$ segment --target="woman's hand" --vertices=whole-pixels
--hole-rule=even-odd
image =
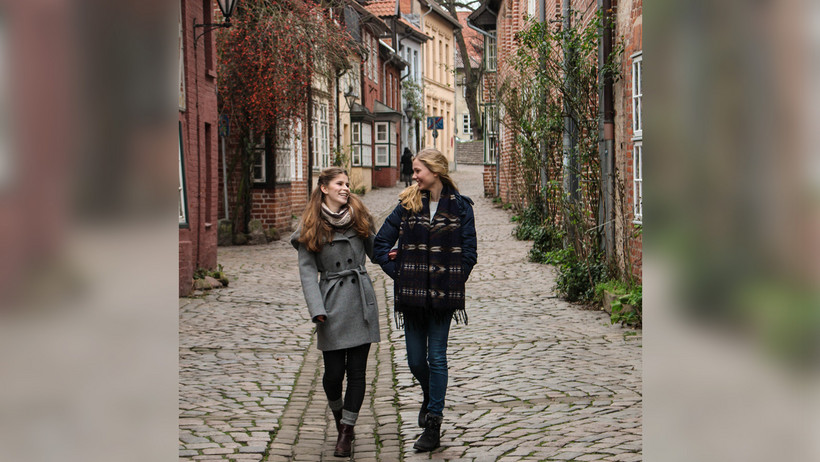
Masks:
[[[396,259],[398,254],[398,249],[393,249],[388,252],[388,259],[391,260],[391,261]]]
[[[319,315],[314,318],[314,322],[319,323],[324,323],[326,320],[328,318],[324,315]]]

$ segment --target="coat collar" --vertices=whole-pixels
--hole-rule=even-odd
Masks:
[[[335,241],[344,240],[348,240],[357,236],[355,228],[351,225],[344,233],[334,232],[332,240]]]

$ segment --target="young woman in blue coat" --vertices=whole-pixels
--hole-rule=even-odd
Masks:
[[[419,416],[419,425],[425,430],[413,447],[420,451],[431,451],[440,446],[440,433],[448,375],[446,351],[451,321],[467,323],[465,307],[465,283],[477,259],[477,243],[472,206],[473,202],[467,197],[460,195],[456,186],[448,174],[448,160],[439,150],[429,148],[419,152],[413,160],[413,179],[417,182],[403,191],[399,196],[400,202],[385,221],[374,241],[374,259],[394,281],[395,316],[398,324],[404,327],[408,362],[410,369],[422,388],[423,398]]]
[[[347,458],[351,452],[351,442],[355,438],[354,427],[365,395],[365,375],[370,344],[380,341],[378,314],[375,291],[365,267],[365,258],[373,256],[374,227],[372,217],[362,202],[350,192],[348,175],[342,168],[332,167],[322,171],[296,232],[291,237],[291,243],[299,251],[299,269],[302,286],[311,319],[316,324],[317,346],[323,353],[324,365],[323,386],[339,432],[334,455]],[[343,398],[341,387],[347,374],[347,387]]]

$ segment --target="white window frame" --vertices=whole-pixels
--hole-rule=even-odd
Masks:
[[[471,122],[470,114],[471,113],[467,112],[462,114],[462,133],[466,135],[472,135]]]
[[[635,141],[633,145],[633,186],[634,222],[639,224],[642,223],[642,141]]]
[[[312,145],[313,149],[313,161],[314,169],[320,170],[330,166],[330,150],[328,114],[329,110],[329,102],[320,100],[314,103],[313,118],[313,141]]]
[[[361,134],[361,148],[362,166],[365,167],[371,167],[373,163],[372,158],[372,125],[368,123],[361,123],[362,127]]]
[[[378,39],[375,38],[375,36],[371,36],[371,45],[372,69],[372,79],[377,85],[379,81],[378,59],[379,51]]]
[[[352,133],[352,166],[372,167],[372,125],[366,122],[352,122]]]
[[[179,227],[189,227],[188,218],[187,201],[185,185],[185,174],[183,148],[182,127],[182,122],[179,122],[179,143],[178,147],[179,155],[179,202],[178,206],[179,212]]]
[[[351,145],[352,151],[351,158],[351,162],[353,166],[362,166],[361,157],[361,122],[354,122],[351,126]]]
[[[536,0],[528,0],[528,14],[530,18],[534,17],[536,13],[537,9],[536,4]]]
[[[376,132],[375,147],[375,166],[392,166],[392,160],[396,151],[396,140],[395,133],[391,122],[376,122],[375,125]]]
[[[276,183],[288,183],[292,181],[293,174],[292,170],[294,154],[293,148],[295,144],[293,134],[294,130],[290,130],[290,123],[284,123],[278,129],[278,133],[275,152],[276,170]]]
[[[497,157],[499,148],[498,143],[499,135],[497,132],[498,128],[497,123],[497,105],[487,105],[485,109],[485,131],[487,135],[484,164],[495,164]]]
[[[632,110],[633,132],[633,137],[638,138],[642,138],[642,55],[642,51],[632,56]]]
[[[633,144],[633,209],[634,223],[641,224],[643,212],[642,201],[643,194],[642,185],[643,174],[642,161],[642,127],[643,123],[642,112],[642,50],[631,56],[632,60],[632,98]]]
[[[416,82],[420,81],[419,80],[419,69],[418,50],[413,49],[415,50],[411,51],[413,52],[413,80]]]
[[[486,70],[490,72],[495,72],[497,69],[497,43],[495,37],[485,37],[485,58]]]

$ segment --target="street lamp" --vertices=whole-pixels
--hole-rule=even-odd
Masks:
[[[199,27],[208,27],[200,34],[195,39],[195,47],[196,45],[196,39],[215,28],[223,27],[226,28],[231,27],[230,17],[232,16],[238,0],[217,0],[221,12],[224,18],[224,22],[220,23],[212,23],[194,24],[194,30]]]
[[[353,88],[351,87],[350,86],[348,90],[344,95],[348,105],[349,111],[352,111],[352,105],[355,99],[357,99],[358,95],[353,92]]]

